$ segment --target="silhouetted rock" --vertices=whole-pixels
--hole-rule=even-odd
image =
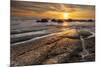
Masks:
[[[41,22],[41,20],[36,20],[36,22]]]
[[[58,18],[57,22],[60,23],[65,22],[63,20],[59,19]]]
[[[50,20],[53,22],[57,22],[57,20],[55,19]]]
[[[38,20],[35,22],[48,22],[48,19],[40,19],[42,20]]]
[[[48,19],[41,19],[41,22],[48,22]]]
[[[95,20],[89,19],[89,20],[86,21],[90,22],[95,22]]]

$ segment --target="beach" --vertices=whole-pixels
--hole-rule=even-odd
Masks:
[[[11,32],[11,65],[14,66],[34,65],[45,64],[53,64],[64,63],[68,63],[73,62],[71,63],[78,62],[95,61],[95,35],[94,26],[95,26],[93,22],[74,22],[76,23],[69,22],[65,22],[69,25],[63,26],[63,24],[49,24],[49,22],[44,25],[43,23],[39,23],[37,24],[33,22],[32,23],[32,19],[28,24],[30,24],[31,25],[27,25],[27,23],[28,22],[23,23],[24,25],[20,24],[21,23],[17,24],[15,23],[15,26],[14,25],[13,23],[12,27],[16,27],[17,28],[10,28],[12,29]],[[32,24],[33,23],[33,26]],[[25,25],[26,24],[26,27]]]

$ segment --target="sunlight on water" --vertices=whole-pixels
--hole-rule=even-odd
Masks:
[[[68,26],[68,23],[67,22],[63,22],[62,26]]]
[[[69,30],[65,29],[67,30],[62,29],[65,30],[61,33],[58,34],[61,35],[65,34],[65,37],[67,33],[67,36],[77,36],[77,30],[75,29],[67,29]]]

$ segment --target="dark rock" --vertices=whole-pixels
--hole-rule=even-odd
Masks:
[[[59,55],[58,55],[54,57],[48,59],[43,62],[42,64],[54,64],[61,63],[65,61],[65,58],[68,58],[70,55],[70,53],[64,53]]]
[[[79,31],[79,35],[83,37],[84,38],[88,37],[89,36],[93,34],[89,32],[91,31],[80,30],[82,31]]]
[[[84,58],[86,61],[95,61],[95,54],[93,53],[91,54],[90,54]]]

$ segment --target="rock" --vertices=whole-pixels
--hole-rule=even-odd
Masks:
[[[49,57],[56,55],[61,54],[65,52],[69,52],[75,49],[76,49],[76,47],[80,45],[80,41],[76,39],[74,39],[64,38],[56,42],[56,46],[50,51],[52,52],[49,52]]]
[[[95,61],[95,37],[91,37],[91,38],[85,40],[86,49],[89,51],[89,55],[85,57],[85,60],[88,61]]]
[[[34,41],[32,40],[25,42],[12,45],[11,46],[11,57],[12,59],[15,58],[20,55],[26,52],[37,48],[47,44],[50,44],[60,39],[61,39],[61,37],[57,35],[54,34],[54,35],[42,38]]]
[[[42,61],[47,57],[48,53],[55,44],[54,42],[53,44],[47,45],[42,46],[44,47],[40,47],[37,49],[26,52],[23,54],[19,56],[15,57],[17,58],[14,58],[13,62],[14,60],[16,62],[15,65],[20,66],[18,65],[22,66],[25,65],[38,64],[42,62],[40,61]],[[13,64],[13,65],[14,65],[15,64]]]
[[[77,62],[81,62],[82,59],[79,53],[83,50],[79,50],[79,48],[75,50],[70,54],[70,57],[64,62],[66,63],[70,63]]]
[[[61,63],[65,61],[65,58],[68,58],[70,55],[70,53],[64,53],[59,55],[58,55],[54,57],[48,59],[43,62],[42,64],[56,64]]]
[[[90,54],[84,58],[86,61],[95,61],[95,55],[96,54],[92,53]]]
[[[11,56],[11,60],[12,62],[11,61],[12,66],[16,66],[31,65],[47,64],[53,64],[64,63],[79,62],[83,62],[83,59],[81,55],[80,54],[82,51],[83,50],[81,40],[80,40],[78,32],[75,30],[69,30],[71,31],[67,31],[59,33],[54,34],[40,39],[34,41],[30,41],[25,43],[21,43],[16,45],[12,45],[11,48],[11,52],[12,52]],[[83,44],[85,44],[85,48],[89,51],[89,55],[87,55],[84,57],[84,61],[94,61],[95,59],[95,37],[90,37],[92,38],[84,39],[85,43]],[[81,36],[83,34],[82,32]]]
[[[73,39],[66,38],[62,39],[58,41],[57,41],[56,45],[51,51],[51,53],[50,51],[48,55],[48,59],[47,59],[42,63],[45,64],[52,64],[59,63],[68,62],[68,60],[70,56],[70,54],[72,54],[77,48],[78,50],[79,44],[80,46],[80,41],[76,39],[77,40]]]
[[[89,32],[91,31],[81,30],[77,32],[80,33],[78,34],[84,38],[88,37],[89,36],[93,34]]]
[[[71,33],[74,31],[76,31],[72,29],[72,30],[58,33],[53,34],[46,37],[42,38],[39,39],[34,41],[32,40],[27,41],[25,42],[14,44],[11,45],[11,57],[12,59],[26,52],[37,48],[47,44],[50,44],[57,41],[61,39],[66,35],[70,35],[68,34]]]

